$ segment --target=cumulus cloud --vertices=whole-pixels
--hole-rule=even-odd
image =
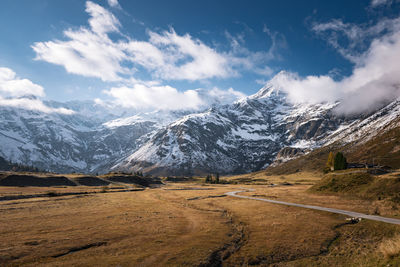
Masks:
[[[105,91],[106,94],[114,98],[113,103],[126,108],[130,108],[146,110],[151,109],[171,110],[188,109],[197,109],[204,104],[196,91],[192,90],[188,90],[184,92],[180,92],[176,89],[170,86],[147,86],[143,84],[136,84],[132,87],[112,87],[109,91]]]
[[[233,72],[226,55],[219,53],[199,40],[194,38],[188,34],[182,36],[177,34],[172,27],[169,31],[165,31],[158,33],[152,31],[148,31],[149,37],[149,41],[139,41],[133,40],[127,43],[121,44],[121,48],[125,50],[130,60],[135,63],[140,65],[155,74],[156,77],[168,80],[198,80],[216,77],[224,77],[232,76]]]
[[[86,4],[86,11],[91,17],[89,20],[89,24],[93,32],[98,34],[103,35],[110,32],[119,32],[120,23],[118,19],[110,12],[105,9],[99,5],[89,1]],[[111,2],[117,2],[116,0]]]
[[[90,29],[82,27],[77,30],[71,29],[64,31],[64,35],[70,40],[64,41],[59,40],[44,42],[38,42],[31,45],[36,54],[36,59],[63,66],[69,73],[78,74],[83,76],[100,78],[104,81],[117,81],[122,79],[119,75],[129,73],[129,69],[122,66],[122,62],[126,56],[124,52],[119,48],[117,43],[113,42],[106,34],[110,32],[118,32],[120,24],[118,20],[108,11],[102,7],[92,2],[88,1],[86,4],[86,10],[92,17],[89,19]]]
[[[118,7],[119,5],[118,0],[107,0],[108,4],[112,7]]]
[[[111,106],[117,106],[134,109],[142,110],[197,110],[206,108],[213,104],[228,104],[246,96],[246,95],[231,88],[224,90],[215,87],[211,89],[204,89],[188,90],[181,92],[171,86],[155,85],[149,84],[137,83],[130,86],[114,87],[109,90],[105,90],[104,93],[111,97],[111,101],[104,101],[96,98],[96,103],[100,105]]]
[[[46,105],[39,99],[34,99],[25,97],[19,98],[4,98],[0,96],[0,106],[2,106],[18,108],[37,111],[45,113],[57,113],[66,115],[70,115],[75,113],[75,112],[69,109],[63,108],[53,108]]]
[[[168,30],[158,32],[147,30],[148,40],[139,40],[123,34],[119,20],[108,10],[88,0],[86,4],[86,12],[90,15],[88,26],[77,29],[69,29],[63,32],[67,40],[56,40],[44,42],[36,42],[31,46],[36,53],[36,59],[63,66],[70,73],[77,74],[89,77],[96,77],[108,82],[130,80],[138,69],[145,69],[154,79],[171,80],[187,80],[191,81],[215,78],[225,78],[239,75],[243,69],[263,75],[269,75],[273,72],[266,65],[268,61],[274,58],[273,54],[276,50],[276,34],[268,32],[273,40],[272,48],[266,52],[258,51],[254,52],[244,48],[235,48],[230,51],[218,51],[200,40],[188,34],[179,35],[172,27]],[[109,33],[116,33],[121,38],[117,40],[110,38]],[[110,6],[118,5],[117,1],[109,0]]]
[[[284,37],[268,30],[263,30],[272,40],[271,48],[266,51],[251,51],[244,46],[244,36],[227,37],[231,42],[231,50],[225,51],[220,51],[187,33],[182,35],[177,33],[172,27],[167,30],[155,31],[147,29],[147,37],[143,41],[122,33],[122,26],[118,19],[107,9],[91,1],[87,1],[85,10],[89,15],[88,25],[75,29],[68,29],[64,31],[65,40],[55,40],[34,43],[32,47],[36,54],[36,60],[41,60],[64,67],[67,72],[88,77],[96,77],[106,82],[118,82],[112,88],[103,92],[108,96],[108,100],[96,99],[96,103],[100,105],[119,105],[126,108],[151,110],[156,109],[175,110],[204,108],[215,103],[227,104],[246,95],[231,88],[224,90],[216,88],[181,91],[167,85],[165,81],[178,80],[196,81],[216,78],[226,78],[240,75],[241,71],[246,70],[262,76],[270,76],[274,71],[266,64],[271,60],[276,59],[275,54]],[[144,73],[153,79],[145,81],[135,78],[138,72]],[[107,0],[110,7],[119,7],[118,0]],[[238,45],[233,44],[240,38]]]
[[[45,96],[44,90],[42,86],[36,84],[27,79],[22,79],[16,76],[16,74],[13,70],[4,67],[0,67],[0,106],[6,106],[38,111],[46,113],[58,113],[65,114],[69,115],[74,113],[74,111],[63,108],[53,108],[46,106],[40,99],[36,98]]]
[[[21,79],[17,77],[15,72],[8,68],[0,67],[0,94],[4,96],[17,97],[28,95],[40,96],[44,96],[44,89],[39,85],[33,83],[27,79]]]
[[[276,86],[287,92],[289,99],[293,102],[307,102],[312,103],[341,101],[336,111],[342,114],[354,114],[371,111],[379,107],[383,104],[400,97],[400,32],[395,31],[374,39],[371,44],[368,50],[360,55],[354,68],[351,75],[338,81],[333,80],[329,75],[300,77],[294,73],[281,72],[270,81]]]

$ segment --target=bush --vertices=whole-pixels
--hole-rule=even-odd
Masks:
[[[49,197],[54,197],[58,196],[58,193],[54,191],[50,191],[46,192],[46,195]]]

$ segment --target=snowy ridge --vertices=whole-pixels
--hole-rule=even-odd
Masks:
[[[215,171],[223,173],[248,172],[256,170],[271,164],[280,150],[286,146],[315,146],[321,140],[339,127],[341,121],[332,121],[331,111],[337,104],[299,105],[293,105],[286,101],[286,96],[282,91],[277,91],[270,85],[266,85],[256,94],[239,100],[232,104],[213,108],[203,113],[188,115],[170,124],[157,133],[144,145],[131,155],[112,168],[123,170],[141,170],[146,172],[163,173],[177,173],[194,174]]]
[[[193,111],[169,112],[161,111],[134,113],[124,110],[111,110],[93,103],[76,101],[67,103],[49,102],[48,105],[58,108],[66,108],[76,111],[73,115],[52,114],[0,106],[0,156],[15,162],[59,172],[107,172],[113,170],[141,171],[155,174],[176,175],[192,175],[212,172],[229,173],[239,173],[259,170],[279,161],[283,162],[308,152],[315,148],[336,143],[362,143],[394,127],[400,127],[399,122],[391,123],[400,119],[400,100],[394,101],[374,113],[361,115],[355,118],[347,118],[336,115],[335,108],[339,103],[305,104],[293,104],[288,101],[285,93],[268,84],[255,94],[241,99],[231,104],[216,106],[204,112],[193,113]]]
[[[392,124],[392,122],[400,117],[400,101],[396,100],[371,115],[365,118],[355,119],[352,123],[347,125],[343,125],[338,129],[330,134],[326,139],[324,145],[329,145],[338,142],[343,144],[357,141],[360,144],[364,143],[370,140],[378,134],[380,134],[395,127],[399,127],[400,125],[396,124]]]
[[[114,113],[88,102],[70,102],[66,103],[48,102],[54,107],[67,107],[75,111],[74,115],[62,115],[55,113],[43,113],[29,110],[6,107],[0,107],[0,155],[13,162],[36,166],[45,169],[58,172],[108,172],[111,166],[130,154],[149,139],[153,133],[163,125],[176,119],[181,115],[164,112],[162,117],[157,113],[156,118],[152,118],[151,114],[137,114],[132,116],[119,118]]]

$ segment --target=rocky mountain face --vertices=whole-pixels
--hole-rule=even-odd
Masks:
[[[192,175],[210,172],[235,173],[254,171],[266,167],[274,161],[281,148],[290,147],[306,150],[319,146],[326,136],[348,122],[348,120],[334,116],[332,110],[337,104],[297,105],[293,105],[288,102],[285,94],[267,85],[254,95],[240,100],[232,104],[214,108],[202,113],[188,115],[172,123],[156,133],[152,138],[131,155],[113,168],[123,170],[141,170],[145,172],[164,174],[183,174]]]
[[[106,172],[121,159],[131,154],[143,143],[148,139],[150,134],[164,125],[182,115],[181,113],[153,114],[139,114],[121,119],[117,117],[122,115],[110,113],[100,107],[94,107],[92,103],[82,103],[76,102],[71,104],[51,103],[49,104],[56,107],[62,106],[76,111],[74,115],[66,115],[55,113],[45,113],[37,111],[7,107],[0,107],[0,155],[10,161],[36,167],[47,170],[59,172]]]
[[[363,141],[374,135],[385,131],[394,125],[393,121],[400,116],[400,103],[396,101],[373,113],[347,118],[336,115],[334,110],[338,103],[313,104],[291,104],[287,99],[285,93],[275,89],[270,85],[266,85],[256,94],[242,99],[232,104],[215,106],[207,111],[196,113],[190,111],[174,112],[161,111],[150,113],[132,114],[107,110],[89,103],[76,102],[62,103],[52,102],[47,104],[54,107],[65,107],[75,111],[74,115],[64,115],[56,113],[46,113],[0,106],[0,155],[10,161],[58,172],[107,172],[111,170],[142,171],[146,173],[172,175],[192,175],[212,172],[227,173],[238,173],[254,171],[306,154],[315,148],[339,142],[347,143]]]

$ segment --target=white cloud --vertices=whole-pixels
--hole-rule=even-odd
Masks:
[[[55,64],[63,66],[69,73],[77,74],[88,77],[97,77],[104,81],[116,81],[121,80],[120,74],[130,73],[128,69],[121,66],[121,61],[123,61],[126,55],[107,37],[97,35],[93,32],[86,29],[81,29],[77,31],[68,30],[63,33],[71,39],[68,41],[52,41],[35,43],[32,47],[37,55],[35,60],[43,60]]]
[[[202,42],[198,39],[194,39],[188,34],[180,36],[172,29],[169,31],[165,31],[160,34],[155,32],[149,31],[149,42],[140,42],[134,41],[127,44],[126,49],[128,53],[132,58],[132,61],[139,64],[148,69],[153,71],[157,77],[169,80],[198,80],[216,77],[227,77],[232,76],[233,72],[225,55],[219,53]]]
[[[386,33],[400,31],[400,18],[395,18],[393,19],[383,19],[374,25],[359,25],[351,23],[345,23],[339,19],[335,19],[325,23],[314,23],[312,26],[312,30],[324,39],[344,57],[352,62],[357,63],[362,58],[361,56],[368,48],[373,40]]]
[[[372,0],[370,5],[372,6],[370,7],[375,7],[383,5],[389,4],[393,1],[391,0]]]
[[[400,32],[397,31],[375,39],[371,44],[368,50],[359,57],[358,63],[354,68],[352,74],[339,81],[335,81],[330,77],[326,75],[318,76],[309,76],[302,78],[295,74],[282,72],[270,81],[276,86],[287,92],[289,99],[293,102],[307,102],[312,103],[341,101],[337,111],[343,114],[352,114],[371,111],[382,105],[382,104],[400,97]]]
[[[132,87],[112,87],[109,91],[105,91],[106,94],[114,98],[114,104],[127,108],[142,109],[147,110],[154,109],[169,110],[192,109],[197,109],[204,104],[196,91],[192,90],[181,92],[174,88],[169,86],[154,86],[150,87],[143,84],[137,84]]]
[[[116,17],[110,12],[99,5],[94,3],[90,1],[86,1],[86,9],[85,11],[92,17],[89,19],[89,23],[93,32],[99,34],[99,35],[103,35],[110,32],[119,32],[120,23]]]
[[[209,104],[230,104],[246,96],[244,93],[237,91],[232,88],[226,89],[228,90],[223,90],[216,87],[213,88],[209,90],[203,89],[199,89],[197,90],[204,101],[205,102]]]
[[[0,106],[6,106],[38,111],[46,113],[59,113],[69,115],[74,113],[74,111],[63,108],[53,108],[46,106],[40,99],[36,98],[45,96],[44,90],[42,86],[36,84],[27,79],[22,79],[18,78],[13,70],[4,67],[0,67]]]
[[[39,85],[33,83],[27,79],[21,79],[16,76],[15,72],[8,68],[0,67],[0,94],[4,96],[17,97],[23,96],[25,95],[44,96],[44,92],[43,88]]]
[[[45,113],[57,113],[66,115],[70,115],[75,113],[74,111],[64,108],[54,108],[46,106],[42,101],[38,99],[26,98],[25,97],[21,98],[4,98],[0,96],[0,106],[2,106],[18,108],[37,111]]]
[[[140,40],[127,36],[120,32],[121,25],[117,18],[109,11],[97,4],[90,1],[86,2],[86,11],[90,16],[88,23],[90,27],[81,27],[75,30],[70,29],[63,32],[67,40],[57,40],[33,43],[32,47],[36,54],[36,59],[63,66],[68,72],[89,77],[96,77],[106,81],[124,81],[131,79],[133,74],[138,67],[144,68],[153,78],[167,80],[203,80],[213,78],[224,78],[236,76],[244,69],[263,75],[271,75],[271,69],[265,65],[270,60],[274,58],[273,54],[276,50],[276,33],[269,33],[273,41],[270,51],[264,52],[260,51],[254,52],[242,47],[225,52],[220,52],[188,34],[180,35],[172,28],[167,31],[156,32],[148,30],[148,40]],[[113,32],[122,37],[118,40],[112,40],[108,34]],[[110,5],[116,4],[110,0]]]
[[[119,5],[118,0],[107,0],[108,4],[112,7],[118,7]]]
[[[206,108],[213,104],[229,104],[247,95],[230,88],[227,90],[223,90],[215,87],[209,90],[205,89],[188,90],[180,93],[177,89],[170,86],[165,86],[137,83],[130,86],[114,87],[109,90],[105,90],[104,93],[111,97],[111,102],[96,99],[96,103],[100,105],[111,106],[119,106],[124,108],[128,108],[144,110],[197,110]]]
[[[144,41],[124,35],[121,31],[122,26],[116,17],[109,11],[89,0],[86,4],[86,11],[90,16],[87,26],[83,26],[77,29],[70,29],[63,31],[67,40],[56,40],[35,43],[31,46],[36,53],[36,59],[63,66],[67,72],[88,77],[96,77],[106,82],[118,82],[118,85],[104,92],[111,98],[114,105],[118,104],[124,107],[150,109],[197,109],[216,102],[223,103],[232,102],[245,95],[232,89],[224,90],[217,89],[205,90],[192,90],[180,91],[175,88],[165,85],[165,81],[174,80],[183,80],[194,81],[237,76],[244,70],[252,72],[262,76],[270,76],[273,71],[267,64],[270,60],[275,59],[276,49],[284,44],[284,37],[268,30],[264,30],[272,41],[271,49],[264,51],[251,51],[244,47],[244,36],[231,38],[233,44],[234,40],[240,38],[240,45],[232,46],[230,51],[218,51],[201,40],[188,34],[179,35],[172,27],[168,30],[158,32],[147,30],[147,37]],[[140,71],[154,79],[149,81],[142,81],[133,76]],[[109,6],[115,6],[119,2],[109,0]],[[109,102],[98,99],[97,103],[107,105]],[[110,33],[116,34],[111,38]]]
[[[69,73],[77,74],[88,77],[96,77],[106,81],[116,81],[121,80],[120,74],[127,74],[130,70],[120,65],[127,55],[118,47],[118,43],[113,42],[106,34],[110,32],[119,32],[120,23],[111,13],[102,7],[92,2],[88,1],[86,4],[86,10],[92,17],[89,19],[90,29],[82,27],[76,31],[71,29],[64,31],[64,35],[70,40],[64,41],[59,40],[33,43],[32,47],[36,54],[36,59],[63,66]]]

